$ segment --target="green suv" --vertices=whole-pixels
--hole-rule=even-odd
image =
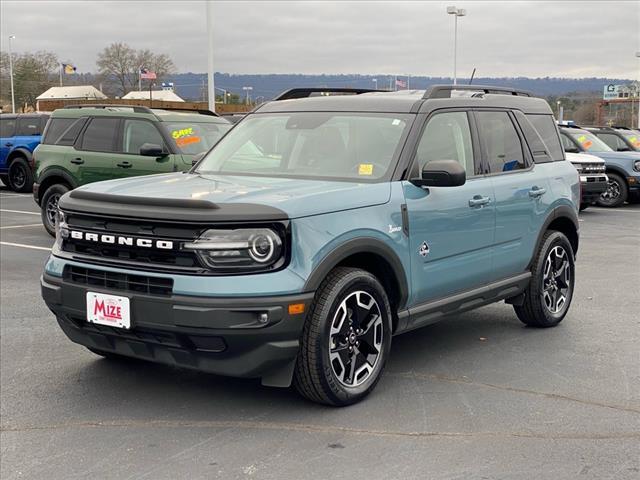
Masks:
[[[209,150],[231,127],[231,123],[209,111],[177,111],[153,109],[137,106],[93,105],[86,106],[78,105],[57,110],[51,115],[44,132],[42,142],[34,153],[35,170],[34,199],[41,208],[43,225],[51,235],[55,235],[55,222],[58,200],[64,193],[81,185],[103,180],[152,174],[189,170],[201,154]]]

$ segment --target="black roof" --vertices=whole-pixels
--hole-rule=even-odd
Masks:
[[[465,107],[516,108],[526,113],[553,114],[545,99],[532,97],[526,92],[508,89],[503,87],[469,86],[435,86],[427,90],[407,90],[395,92],[355,92],[351,95],[324,95],[267,102],[255,110],[256,113],[268,113],[305,111],[332,112],[339,111],[352,112],[413,113],[426,112],[438,108]],[[451,94],[451,90],[467,90],[462,95],[444,98],[443,90]]]

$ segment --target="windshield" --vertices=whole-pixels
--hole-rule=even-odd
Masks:
[[[400,144],[406,134],[412,116],[407,114],[385,114],[310,112],[297,112],[277,114],[253,114],[241,121],[199,164],[197,172],[304,178],[321,178],[365,181],[376,181],[392,173]]]
[[[638,132],[633,130],[631,131],[626,131],[622,132],[622,134],[632,146],[635,150],[640,150],[640,132]]]
[[[231,127],[233,125],[222,123],[171,122],[163,123],[164,128],[168,132],[179,152],[185,154],[193,155],[208,151],[212,147],[214,146]]]
[[[570,132],[570,134],[574,140],[576,140],[581,146],[583,150],[590,153],[597,152],[609,152],[613,151],[608,145],[601,140],[595,135],[589,132],[583,131],[579,131],[575,132]]]

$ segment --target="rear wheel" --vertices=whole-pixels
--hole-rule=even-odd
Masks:
[[[8,179],[9,185],[11,189],[17,192],[30,192],[33,186],[33,173],[27,161],[24,157],[16,157],[11,163],[9,168]]]
[[[597,202],[598,206],[614,208],[623,205],[628,196],[628,187],[623,177],[615,173],[608,173],[608,179],[607,190],[603,193],[602,193]]]
[[[533,264],[531,281],[525,293],[525,299],[522,306],[514,305],[515,312],[520,320],[527,325],[535,327],[553,327],[562,321],[568,311],[572,298],[575,279],[575,268],[572,247],[566,236],[561,232],[550,230],[544,236]]]
[[[54,184],[47,188],[42,197],[42,200],[40,204],[41,208],[41,216],[43,224],[46,230],[50,235],[55,236],[55,225],[58,208],[58,204],[60,197],[69,191],[69,189],[66,185],[60,184]]]
[[[391,346],[391,313],[388,299],[383,287],[374,275],[362,270],[342,267],[332,271],[319,288],[304,326],[294,377],[294,385],[302,395],[315,402],[336,406],[344,406],[358,402],[370,393],[380,378]]]

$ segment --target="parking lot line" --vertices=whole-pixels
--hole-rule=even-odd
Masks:
[[[0,212],[15,213],[25,214],[32,215],[36,215],[41,216],[41,213],[37,212],[22,211],[18,210],[0,209]]]
[[[28,197],[33,196],[30,194],[24,194],[8,193],[10,194],[4,193],[0,193],[0,197]]]
[[[31,245],[21,244],[9,242],[0,241],[0,245],[17,247],[22,248],[41,250],[47,251],[51,251],[51,248],[35,246]]]
[[[0,227],[0,230],[9,229],[20,228],[33,227],[38,226],[42,226],[42,223],[38,223],[34,224],[16,225],[10,226],[6,226]]]

